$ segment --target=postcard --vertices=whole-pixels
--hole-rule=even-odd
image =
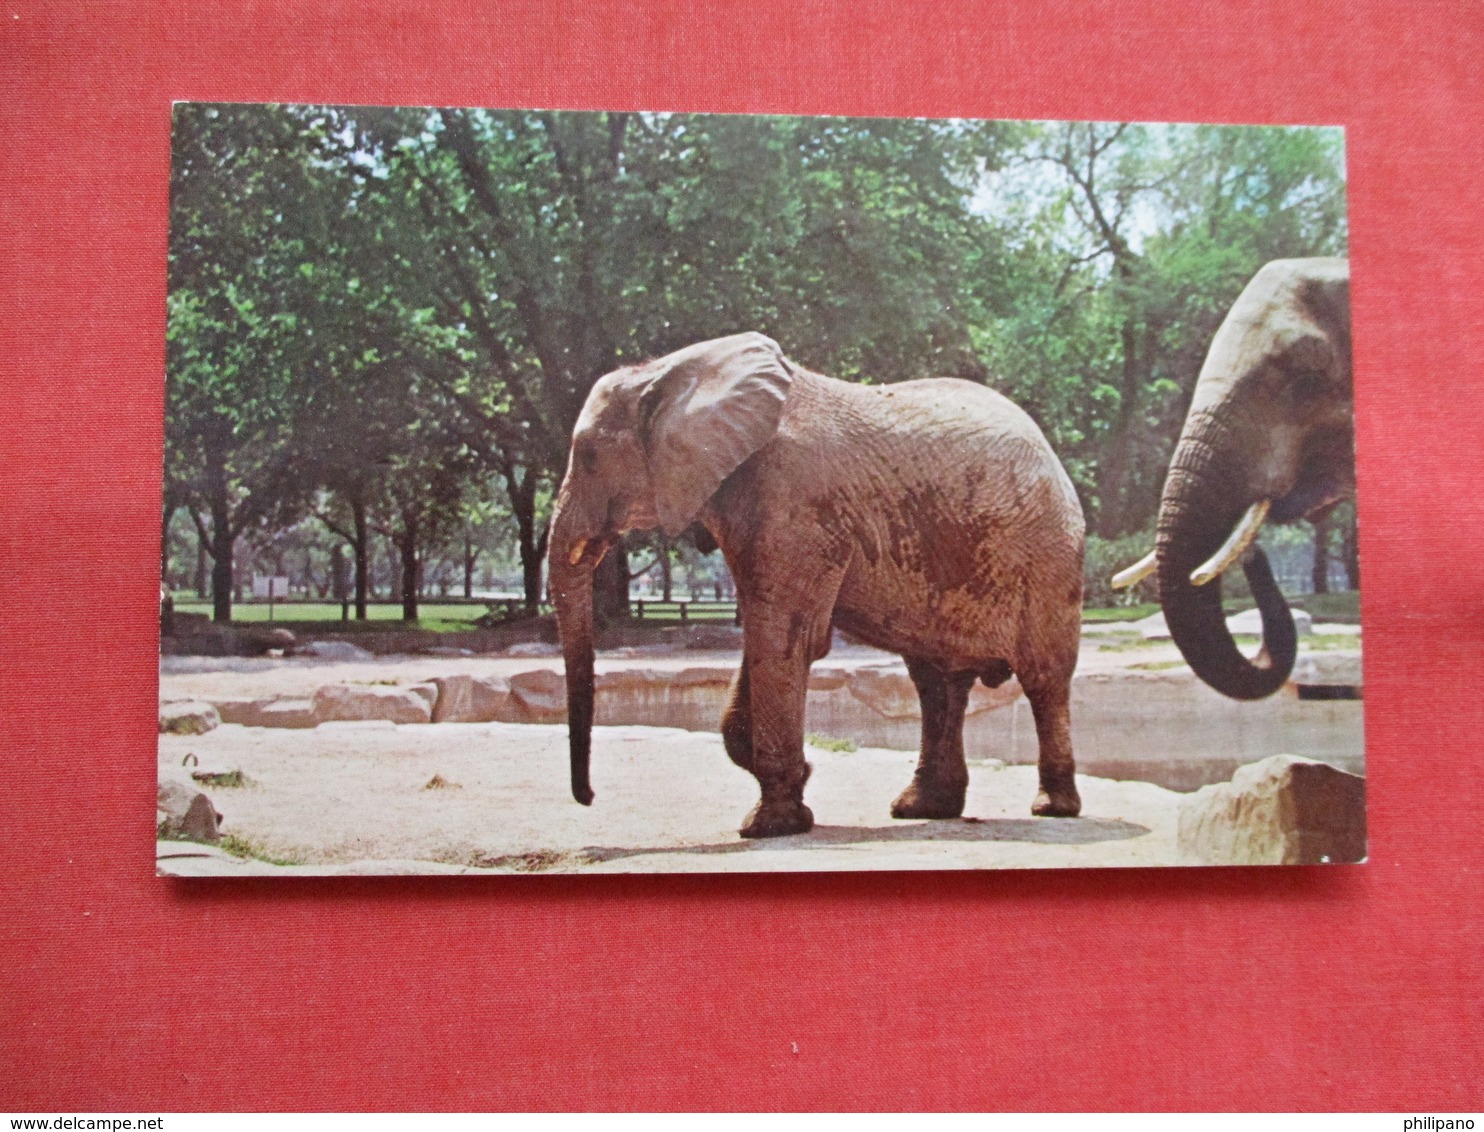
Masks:
[[[910,870],[1351,863],[1365,860],[1365,783],[1344,137],[1338,128],[178,103],[173,119],[161,565],[158,872],[171,876]]]

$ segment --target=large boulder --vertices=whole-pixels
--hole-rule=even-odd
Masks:
[[[160,734],[200,735],[220,726],[222,719],[216,708],[210,703],[191,701],[160,704],[158,726]]]
[[[920,699],[915,686],[904,668],[867,666],[856,669],[848,678],[848,687],[854,697],[888,719],[895,720],[921,719]],[[1015,701],[1022,693],[1018,681],[1013,678],[996,688],[989,688],[976,680],[970,691],[966,712],[970,716],[1003,707]],[[823,670],[824,681],[818,686],[811,681],[811,689],[827,690],[829,685],[828,670]]]
[[[512,718],[513,709],[509,682],[501,676],[476,677],[466,674],[435,677],[431,683],[436,687],[437,695],[432,717],[432,722],[480,722],[507,721]]]
[[[207,796],[191,780],[170,776],[162,776],[157,786],[157,818],[158,836],[168,839],[184,839],[200,841],[215,841],[219,839],[219,826],[222,819]]]
[[[540,641],[531,641],[514,644],[504,650],[504,655],[517,658],[528,657],[547,657],[561,655],[561,649],[558,644]]]
[[[279,699],[262,704],[256,712],[253,725],[273,728],[306,729],[315,727],[319,721],[316,715],[315,706],[312,700],[296,699]]]
[[[1363,686],[1361,655],[1357,652],[1319,652],[1300,655],[1295,663],[1291,679],[1296,684],[1302,686],[1359,688]]]
[[[293,650],[296,645],[296,639],[293,633],[285,628],[253,625],[239,631],[240,642],[245,655],[261,655],[273,650],[282,650],[286,653]]]
[[[312,703],[308,700],[273,697],[248,698],[240,697],[218,697],[212,701],[224,723],[258,727],[310,728],[315,726]]]
[[[400,724],[429,723],[432,717],[432,709],[427,699],[408,688],[392,685],[331,684],[317,689],[313,697],[313,713],[316,723],[353,720],[384,720]]]
[[[1366,858],[1365,779],[1318,761],[1280,754],[1240,768],[1229,782],[1204,787],[1182,801],[1178,825],[1178,850],[1182,863],[1206,865],[1314,864],[1358,862]]]
[[[1261,615],[1259,609],[1254,608],[1231,616],[1226,619],[1227,630],[1235,635],[1239,634],[1260,636],[1262,632]],[[1296,634],[1300,636],[1312,635],[1313,630],[1313,616],[1303,609],[1294,608],[1290,610],[1292,616]]]
[[[508,679],[511,695],[520,707],[523,721],[535,723],[559,723],[565,721],[567,707],[565,678],[561,673],[547,669],[537,669],[513,675]]]
[[[294,647],[292,655],[319,659],[346,662],[362,662],[375,660],[375,654],[348,641],[336,640],[316,640]]]
[[[916,689],[905,670],[888,667],[860,667],[850,675],[849,690],[854,697],[888,719],[920,719],[920,704]]]

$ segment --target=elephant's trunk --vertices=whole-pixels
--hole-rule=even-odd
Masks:
[[[1226,624],[1219,576],[1201,585],[1193,584],[1190,574],[1207,563],[1223,544],[1254,501],[1244,496],[1248,478],[1241,464],[1187,429],[1176,450],[1162,500],[1156,544],[1160,598],[1171,636],[1194,672],[1206,683],[1227,696],[1242,700],[1262,699],[1282,687],[1292,671],[1297,645],[1293,619],[1262,550],[1254,544],[1241,562],[1261,616],[1263,641],[1260,653],[1251,661],[1240,652]]]
[[[564,657],[568,710],[571,786],[574,798],[583,805],[590,805],[594,797],[589,778],[594,699],[594,666],[593,563],[583,558],[584,545],[581,540],[573,541],[559,515],[554,525],[550,553],[551,588]]]

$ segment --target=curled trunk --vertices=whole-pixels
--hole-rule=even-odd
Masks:
[[[550,564],[550,582],[565,664],[572,794],[582,805],[590,805],[594,797],[589,778],[594,692],[593,568],[584,562],[573,566],[569,561],[570,540],[553,537]]]
[[[1212,688],[1234,699],[1253,700],[1268,696],[1283,686],[1292,671],[1297,645],[1293,619],[1262,550],[1254,544],[1241,564],[1262,618],[1263,646],[1254,660],[1243,656],[1226,625],[1219,577],[1203,585],[1193,585],[1189,576],[1219,549],[1252,501],[1240,494],[1247,477],[1238,463],[1213,457],[1210,447],[1183,437],[1165,487],[1156,545],[1160,599],[1172,638],[1195,673]]]

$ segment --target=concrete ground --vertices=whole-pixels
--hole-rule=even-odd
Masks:
[[[758,842],[741,840],[736,831],[758,795],[754,780],[727,760],[718,735],[648,727],[597,728],[593,754],[594,805],[581,807],[568,794],[566,727],[558,725],[344,723],[291,732],[226,724],[202,736],[160,736],[160,772],[180,776],[183,759],[195,770],[242,771],[246,785],[207,788],[234,849],[259,858],[246,861],[190,843],[161,842],[160,870],[173,875],[292,873],[809,871],[1173,865],[1176,813],[1181,796],[1151,784],[1078,777],[1085,812],[1081,819],[1035,819],[1029,815],[1037,779],[1033,768],[973,763],[965,820],[893,821],[889,805],[910,779],[916,755],[891,750],[807,751],[815,770],[805,794],[817,822],[810,834]]]

